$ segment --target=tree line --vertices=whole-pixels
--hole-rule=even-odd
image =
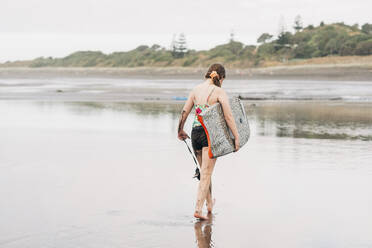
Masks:
[[[268,33],[264,33],[259,36],[257,40],[258,45],[246,45],[241,42],[234,40],[233,33],[228,43],[217,46],[209,50],[198,51],[188,48],[185,34],[179,34],[178,37],[174,36],[170,47],[166,48],[156,44],[151,46],[143,45],[139,46],[135,49],[124,52],[116,52],[109,54],[105,54],[99,51],[79,51],[62,58],[42,57],[20,64],[32,67],[57,66],[60,67],[130,67],[153,66],[206,66],[217,61],[233,67],[251,67],[263,65],[266,62],[285,62],[291,60],[305,59],[318,57],[360,55],[358,56],[372,55],[372,24],[366,23],[361,26],[357,24],[353,25],[347,25],[343,23],[338,23],[326,24],[322,21],[318,26],[310,25],[304,27],[300,16],[296,16],[293,25],[293,31],[287,31],[283,24],[276,36]],[[13,62],[8,62],[1,66],[10,66],[18,64]]]
[[[308,58],[329,56],[340,55],[338,56],[359,55],[372,55],[372,24],[366,23],[360,27],[356,24],[350,26],[343,23],[326,24],[322,22],[316,27],[309,25],[304,28],[300,16],[297,16],[293,25],[294,33],[287,31],[283,28],[278,35],[276,39],[272,40],[273,36],[267,33],[262,34],[257,41],[259,43],[258,52],[261,58],[278,59]]]

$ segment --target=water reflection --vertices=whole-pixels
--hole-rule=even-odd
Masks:
[[[10,102],[2,101],[0,105],[0,190],[5,197],[0,198],[2,226],[0,225],[1,243],[14,247],[92,247],[161,247],[202,247],[274,247],[279,244],[284,247],[339,247],[346,243],[352,247],[371,246],[372,208],[371,158],[372,142],[357,140],[351,142],[339,139],[297,139],[299,130],[315,133],[346,134],[350,136],[370,135],[372,129],[370,111],[372,106],[359,104],[301,103],[261,103],[245,102],[252,129],[252,139],[239,153],[221,158],[214,177],[216,182],[215,189],[219,199],[218,211],[222,214],[215,220],[195,223],[192,214],[197,184],[190,178],[194,165],[185,146],[176,139],[176,124],[182,104],[162,103],[63,103]],[[227,235],[234,226],[234,235]],[[280,230],[273,233],[267,230]],[[241,199],[238,204],[234,199]]]
[[[196,240],[197,244],[199,248],[205,248],[214,247],[214,244],[212,238],[212,229],[213,219],[213,215],[209,213],[208,216],[209,219],[204,221],[198,221],[194,224],[194,228]]]
[[[152,102],[66,102],[65,105],[70,106],[70,110],[79,114],[84,114],[91,111],[99,112],[101,111],[110,110],[120,112],[129,112],[141,116],[159,117],[165,114],[172,116],[172,119],[178,118],[181,111],[183,105],[182,103]]]
[[[323,139],[340,139],[363,140],[372,140],[372,134],[371,130],[372,124],[372,105],[365,104],[359,104],[341,103],[337,104],[325,103],[303,103],[270,103],[264,104],[253,109],[250,113],[250,119],[255,120],[258,126],[259,134],[263,136],[269,136],[274,135],[278,137],[310,138]]]
[[[372,140],[372,104],[350,103],[341,102],[337,103],[323,102],[263,102],[257,103],[249,102],[245,102],[245,107],[250,123],[257,135],[263,136],[267,136],[320,139],[362,140],[367,141]],[[104,102],[76,102],[74,103],[64,103],[70,107],[70,110],[78,114],[86,114],[108,110],[122,112],[129,112],[144,117],[161,117],[167,114],[172,122],[171,126],[174,126],[177,121],[183,103],[161,102],[136,102],[132,103],[122,102],[116,102],[112,103]]]

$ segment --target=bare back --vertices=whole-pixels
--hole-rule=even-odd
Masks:
[[[209,82],[205,82],[198,85],[193,89],[194,103],[194,104],[203,105],[207,104],[209,106],[214,104],[218,102],[218,98],[219,92],[221,89],[213,84],[207,83]]]
[[[209,106],[214,104],[218,102],[220,103],[224,114],[225,119],[235,138],[236,143],[238,143],[238,134],[236,126],[229,103],[227,94],[223,89],[219,87],[214,85],[210,80],[205,81],[205,82],[198,85],[191,91],[182,111],[182,121],[180,122],[179,129],[183,129],[184,122],[194,106],[197,105],[203,105],[208,104]],[[194,119],[197,120],[197,118]]]

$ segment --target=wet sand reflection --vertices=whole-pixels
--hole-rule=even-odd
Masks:
[[[209,219],[207,220],[200,220],[195,223],[194,226],[195,235],[197,244],[199,248],[205,248],[214,247],[214,244],[212,238],[213,215],[210,213],[207,215]]]
[[[0,101],[0,196],[1,215],[0,243],[8,247],[128,247],[277,247],[346,247],[371,246],[372,215],[371,142],[366,141],[372,134],[372,104],[353,103],[277,102],[245,102],[253,135],[246,146],[238,153],[221,159],[213,176],[215,193],[218,200],[218,218],[196,223],[192,213],[198,184],[192,178],[195,167],[187,148],[176,137],[177,123],[182,104],[160,103],[128,103],[98,102],[87,103]]]
[[[329,102],[253,102],[243,101],[250,124],[253,125],[259,135],[264,136],[268,136],[319,139],[359,140],[368,141],[372,140],[372,105],[364,103]],[[119,112],[129,112],[140,116],[153,118],[168,115],[171,121],[170,125],[175,127],[182,104],[169,102],[167,103],[162,102],[150,103],[146,102],[126,103],[106,103],[102,102],[98,103],[83,102],[81,103],[67,103],[72,111],[79,114],[86,114],[92,111],[100,111],[111,110]]]

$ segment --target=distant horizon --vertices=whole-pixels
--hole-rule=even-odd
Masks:
[[[75,52],[82,51],[100,51],[105,54],[109,54],[115,52],[126,52],[134,49],[142,45],[150,46],[157,44],[169,50],[174,35],[177,37],[181,33],[185,33],[188,49],[199,51],[204,50],[208,50],[216,46],[228,43],[233,33],[234,35],[234,40],[242,43],[246,45],[258,45],[257,39],[265,30],[256,35],[240,35],[233,30],[229,33],[223,34],[189,34],[182,32],[176,34],[83,34],[53,33],[0,33],[0,39],[3,47],[20,46],[24,48],[24,40],[30,38],[26,45],[31,46],[37,46],[45,43],[50,44],[50,47],[43,47],[39,49],[30,49],[24,54],[22,49],[13,54],[11,49],[2,52],[0,56],[0,63],[31,60],[41,57],[46,57],[61,58],[69,55]],[[304,27],[311,25],[317,26],[318,24],[304,24]],[[266,32],[275,36],[278,34],[271,32]],[[293,33],[290,28],[285,29]],[[362,25],[365,23],[352,23]],[[332,24],[336,22],[324,23],[327,24]],[[353,25],[348,23],[342,22],[348,25]]]
[[[326,24],[340,22],[350,25],[357,24],[372,23],[370,12],[372,3],[364,0],[355,0],[351,2],[346,0],[304,0],[300,2],[296,0],[253,0],[249,1],[241,0],[232,0],[228,2],[221,0],[207,0],[203,1],[191,0],[186,3],[175,0],[166,0],[154,1],[140,0],[131,2],[111,0],[66,0],[62,2],[43,0],[13,0],[0,2],[0,62],[20,60],[28,60],[43,56],[62,57],[80,50],[99,50],[105,53],[110,53],[114,51],[129,51],[142,44],[147,45],[158,44],[165,47],[170,45],[173,34],[185,33],[189,48],[196,50],[206,50],[228,41],[230,33],[233,29],[236,36],[235,40],[248,44],[255,45],[258,37],[265,32],[277,35],[280,21],[283,22],[287,30],[293,31],[292,27],[296,16],[301,15],[304,27],[310,24],[317,26],[323,20]]]
[[[68,56],[70,54],[79,51],[100,51],[106,54],[114,52],[124,52],[132,50],[141,45],[151,46],[156,44],[169,49],[173,38],[173,34],[79,34],[22,34],[16,33],[4,35],[0,33],[0,40],[9,46],[14,46],[14,42],[20,46],[24,45],[24,41],[27,37],[31,37],[28,46],[36,46],[40,43],[48,43],[52,46],[48,49],[44,48],[36,51],[32,49],[27,51],[28,54],[22,54],[22,51],[17,51],[17,53],[12,53],[2,52],[0,56],[0,64],[8,61],[15,62],[13,61],[31,60],[40,57],[51,57],[56,58]],[[228,42],[230,38],[230,34],[213,34],[209,35],[203,34],[191,34],[189,35],[185,33],[188,49],[197,50],[208,50],[218,45],[224,44]],[[256,41],[258,37],[240,36],[236,34],[234,40],[241,42],[245,44],[256,45]],[[57,39],[59,42],[53,44]],[[57,50],[55,49],[58,44]]]

